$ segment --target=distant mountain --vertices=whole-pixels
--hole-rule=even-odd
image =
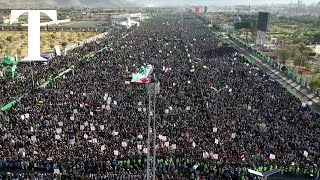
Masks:
[[[42,1],[36,0],[0,0],[0,8],[33,8],[42,7],[40,8],[47,7],[93,7],[91,8],[100,7],[104,8],[113,7],[128,7],[136,5],[130,0],[40,0]]]

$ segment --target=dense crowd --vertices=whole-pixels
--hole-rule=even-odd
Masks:
[[[53,176],[52,172],[68,178],[109,179],[143,179],[146,173],[146,150],[148,107],[148,97],[145,85],[130,83],[130,75],[138,71],[140,66],[145,63],[154,65],[153,81],[160,83],[160,94],[156,96],[157,160],[157,174],[160,179],[180,179],[201,177],[205,179],[212,179],[217,177],[234,178],[248,176],[247,167],[262,172],[276,168],[281,170],[283,174],[289,173],[298,175],[317,176],[320,164],[320,133],[318,115],[307,106],[302,106],[300,101],[256,67],[248,65],[232,48],[218,46],[220,41],[204,23],[192,14],[184,13],[155,15],[124,36],[124,32],[115,32],[99,42],[90,43],[72,51],[67,55],[52,59],[46,68],[35,64],[31,66],[34,70],[33,77],[37,84],[63,68],[75,65],[74,74],[66,74],[45,89],[33,88],[28,64],[18,68],[25,77],[15,82],[1,82],[1,100],[10,100],[19,95],[28,92],[18,105],[3,114],[10,120],[0,122],[0,170],[37,170],[46,172],[32,175],[21,173],[10,175],[19,178],[35,176]],[[106,51],[99,52],[87,61],[83,60],[86,55],[107,46]]]

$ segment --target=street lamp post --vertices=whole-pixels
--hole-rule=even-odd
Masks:
[[[156,115],[155,110],[156,98],[156,94],[159,94],[160,90],[159,84],[157,83],[151,83],[146,85],[147,91],[148,97],[149,95],[148,122],[148,127],[147,134],[148,132],[147,145],[147,180],[150,180],[151,174],[151,168],[150,170],[151,165],[150,164],[151,154],[150,149],[151,151],[151,138],[153,138],[153,143],[152,147],[153,153],[152,164],[153,162],[152,175],[152,179],[155,180],[156,178],[156,132]],[[151,128],[151,116],[153,116],[153,125],[152,130],[150,133]],[[152,105],[153,102],[153,110],[151,109]],[[153,101],[151,100],[152,98],[153,95]],[[151,137],[152,135],[153,132],[153,137]]]

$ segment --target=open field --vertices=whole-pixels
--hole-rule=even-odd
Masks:
[[[99,34],[99,32],[41,32],[41,53],[47,52],[53,50],[54,45],[60,45],[61,50],[67,45],[75,44],[89,38]],[[14,56],[14,54],[18,54],[19,59],[27,56],[28,40],[28,31],[0,31],[0,54],[2,58],[5,55],[9,55]]]

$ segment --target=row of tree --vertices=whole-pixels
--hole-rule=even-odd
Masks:
[[[281,63],[286,64],[287,60],[289,59],[293,60],[293,64],[296,66],[304,67],[309,68],[310,66],[308,59],[309,56],[313,56],[314,54],[311,48],[306,46],[304,43],[300,43],[298,44],[293,44],[288,46],[284,49],[276,50],[275,54],[277,57],[281,62]]]

